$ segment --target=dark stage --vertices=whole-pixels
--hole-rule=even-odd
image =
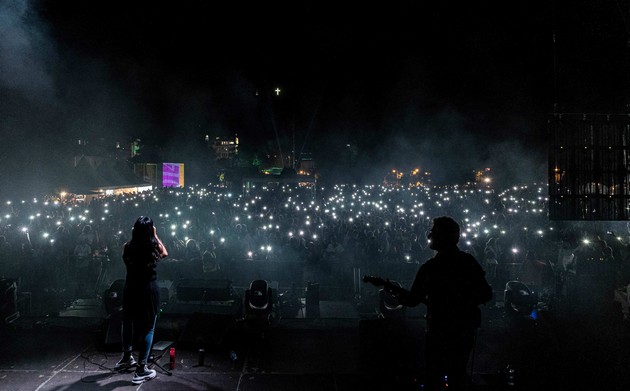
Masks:
[[[154,343],[154,357],[160,366],[169,369],[169,347],[176,347],[176,362],[171,376],[155,365],[158,377],[139,386],[131,385],[132,372],[120,373],[111,370],[119,358],[119,337],[108,323],[115,322],[98,300],[76,300],[61,311],[43,315],[41,302],[29,315],[23,315],[3,329],[0,347],[0,389],[12,390],[115,390],[119,389],[204,390],[420,390],[424,363],[422,356],[424,326],[423,307],[409,309],[401,316],[379,317],[377,313],[377,297],[373,295],[360,300],[319,300],[319,306],[302,307],[289,317],[275,318],[268,327],[242,321],[238,300],[232,305],[215,302],[170,303],[159,318]],[[559,303],[552,309],[539,308],[536,320],[526,316],[505,316],[502,291],[496,296],[501,299],[483,308],[483,323],[478,335],[472,364],[472,389],[567,390],[628,390],[628,376],[630,331],[623,319],[606,318],[582,311],[574,305]],[[506,370],[508,364],[514,368],[513,385],[508,385]],[[199,349],[205,350],[201,361]]]

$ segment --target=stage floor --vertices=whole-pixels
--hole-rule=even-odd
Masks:
[[[278,320],[263,333],[240,322],[227,322],[224,314],[209,314],[159,320],[155,340],[156,344],[176,347],[176,364],[170,375],[156,366],[158,377],[137,387],[131,384],[132,373],[118,373],[111,370],[120,356],[115,343],[108,345],[103,341],[106,323],[101,316],[89,316],[89,302],[77,303],[75,313],[63,311],[52,317],[22,317],[2,330],[0,338],[0,390],[121,390],[130,388],[148,390],[235,390],[239,391],[286,390],[419,390],[424,368],[423,349],[424,321],[419,310],[409,311],[402,320],[377,318],[376,314],[362,313],[350,302],[321,301],[319,318],[302,317]],[[626,323],[595,320],[578,322],[574,316],[570,321],[548,314],[533,322],[508,322],[500,307],[484,308],[484,320],[477,339],[472,366],[473,389],[565,390],[628,390],[630,375],[630,333]],[[506,386],[505,370],[506,364],[512,364],[516,370],[516,387]],[[153,350],[158,364],[169,367],[168,350]],[[203,364],[199,359],[199,348],[205,349]]]

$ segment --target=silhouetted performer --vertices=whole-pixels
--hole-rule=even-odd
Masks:
[[[451,217],[438,217],[433,220],[433,225],[428,237],[430,241],[430,248],[438,253],[420,267],[410,290],[388,286],[404,306],[415,306],[423,302],[427,307],[427,326],[425,352],[427,371],[427,384],[430,389],[441,387],[447,379],[449,389],[457,390],[464,389],[467,383],[466,368],[475,340],[476,331],[480,324],[481,316],[478,306],[492,299],[492,290],[485,277],[485,273],[475,258],[471,255],[459,250],[457,245],[460,235],[460,226]]]
[[[148,368],[147,364],[153,340],[153,336],[159,307],[159,288],[157,283],[156,268],[157,262],[168,255],[167,251],[158,237],[152,220],[148,217],[140,216],[136,221],[133,228],[131,240],[124,245],[123,252],[123,259],[127,269],[126,280],[123,293],[123,312],[122,333],[123,355],[120,361],[115,365],[115,370],[127,369],[137,365],[132,384],[140,384],[155,377],[156,371]],[[140,340],[138,364],[132,355],[132,346],[134,339]]]

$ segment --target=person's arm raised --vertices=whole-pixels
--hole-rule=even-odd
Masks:
[[[157,230],[155,226],[154,227],[154,235],[156,240],[158,244],[158,248],[159,254],[161,258],[164,258],[168,256],[168,252],[163,244],[159,238],[157,234]]]

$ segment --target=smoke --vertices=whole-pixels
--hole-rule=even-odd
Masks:
[[[390,131],[382,131],[378,143],[365,148],[354,163],[359,167],[355,172],[354,178],[361,177],[362,181],[378,183],[383,181],[383,177],[393,169],[400,170],[407,173],[415,168],[431,172],[431,182],[436,185],[462,183],[473,180],[475,171],[491,168],[493,180],[498,184],[509,186],[515,183],[527,183],[533,181],[544,181],[546,177],[546,161],[544,148],[534,148],[517,139],[496,139],[467,129],[460,114],[447,110],[436,116],[427,116],[422,123],[414,123],[415,131],[403,131],[400,126]],[[337,144],[345,142],[341,140]]]
[[[390,139],[384,139],[378,161],[391,162],[389,169],[410,170],[415,167],[431,172],[432,183],[437,185],[462,183],[474,180],[474,171],[491,168],[494,181],[500,184],[524,183],[545,180],[546,170],[544,150],[528,147],[516,139],[507,140],[492,138],[486,134],[480,133],[465,127],[463,118],[457,112],[445,111],[423,125],[418,124],[418,130],[409,134],[399,134]]]
[[[422,98],[410,99],[408,104],[390,104],[380,112],[381,123],[378,128],[362,119],[341,121],[331,126],[337,131],[326,137],[327,149],[321,156],[322,165],[326,170],[325,176],[331,176],[338,180],[380,184],[393,168],[407,173],[416,168],[430,172],[431,182],[436,185],[449,184],[459,184],[474,180],[475,171],[491,168],[492,177],[497,186],[546,180],[546,149],[539,145],[528,143],[528,136],[535,132],[518,123],[508,125],[504,131],[480,128],[468,117],[450,105],[439,110],[428,110],[421,105]],[[410,95],[402,95],[407,100]]]
[[[489,155],[485,162],[487,167],[493,168],[495,182],[506,187],[515,184],[535,182],[547,182],[547,174],[546,151],[542,148],[531,148],[515,140],[507,140],[494,143],[488,147]]]
[[[30,100],[39,100],[49,98],[54,92],[54,81],[51,75],[55,52],[46,33],[36,15],[32,10],[30,1],[24,0],[8,0],[0,4],[0,87],[18,91]]]
[[[317,163],[329,180],[379,182],[392,168],[409,169],[418,167],[431,171],[434,183],[454,183],[471,179],[473,171],[490,166],[498,175],[517,180],[538,176],[543,159],[522,142],[530,130],[520,128],[516,138],[508,135],[514,130],[505,125],[505,132],[485,129],[471,120],[471,108],[465,109],[451,95],[456,86],[445,92],[437,80],[451,79],[447,69],[436,70],[425,41],[417,42],[422,52],[403,47],[406,41],[399,41],[386,56],[365,57],[376,48],[361,42],[365,35],[347,36],[336,25],[324,26],[324,35],[311,32],[305,35],[320,44],[312,54],[292,57],[299,59],[318,58],[317,65],[303,66],[301,61],[290,62],[296,69],[274,66],[242,52],[256,52],[254,42],[265,41],[269,32],[261,31],[259,40],[230,38],[211,51],[199,50],[207,46],[205,24],[191,17],[190,8],[178,11],[191,21],[184,30],[162,24],[172,16],[158,9],[139,7],[125,17],[106,6],[84,5],[68,8],[56,2],[10,1],[0,4],[0,100],[3,172],[0,179],[37,172],[40,184],[45,173],[36,167],[55,158],[58,162],[72,156],[67,145],[78,137],[115,139],[123,145],[134,137],[140,137],[145,145],[159,144],[173,162],[200,156],[199,170],[205,169],[208,152],[202,137],[239,134],[243,149],[260,150],[265,141],[276,138],[263,105],[255,93],[261,86],[262,72],[307,76],[310,82],[293,83],[300,96],[283,113],[279,103],[273,107],[286,121],[279,131],[286,145],[293,145],[293,126],[297,151],[313,154]],[[327,86],[320,106],[323,83]],[[340,35],[345,37],[342,43],[334,42]],[[378,45],[391,46],[384,41]]]
[[[431,182],[436,185],[461,183],[473,180],[475,171],[490,168],[496,185],[546,180],[546,148],[537,125],[536,111],[532,108],[528,113],[529,119],[508,112],[506,108],[487,105],[477,105],[460,99],[444,91],[432,75],[423,58],[411,57],[395,68],[395,73],[387,79],[361,89],[348,82],[345,87],[354,91],[343,97],[337,105],[329,105],[328,110],[337,110],[336,117],[345,119],[338,122],[324,125],[335,130],[339,135],[334,133],[326,138],[330,151],[327,155],[346,157],[336,172],[331,168],[333,175],[351,177],[365,182],[380,183],[393,168],[407,173],[416,168],[431,172]],[[358,147],[358,156],[353,159],[348,158],[349,151],[342,150],[348,144]],[[501,90],[507,99],[514,93],[509,90]],[[383,98],[371,100],[364,97],[370,94]],[[352,136],[343,138],[344,133]]]
[[[44,26],[29,1],[8,0],[0,3],[0,118],[0,136],[2,141],[0,145],[0,183],[11,185],[2,186],[2,195],[21,193],[38,194],[33,191],[39,187],[45,187],[50,176],[49,171],[40,167],[53,168],[54,161],[44,164],[45,160],[53,160],[49,142],[55,133],[49,125],[57,122],[54,105],[55,86],[53,74],[56,52]]]
[[[50,193],[66,175],[70,168],[77,139],[91,139],[95,145],[103,140],[113,147],[115,141],[121,141],[124,147],[132,135],[147,134],[152,125],[125,86],[125,82],[132,78],[133,67],[120,77],[113,72],[112,64],[79,51],[71,45],[57,43],[64,42],[64,33],[54,29],[47,4],[31,1],[8,0],[0,3],[0,115],[3,119],[0,123],[0,133],[2,141],[0,145],[0,181],[13,186],[3,186],[2,196],[12,197],[23,195]]]

